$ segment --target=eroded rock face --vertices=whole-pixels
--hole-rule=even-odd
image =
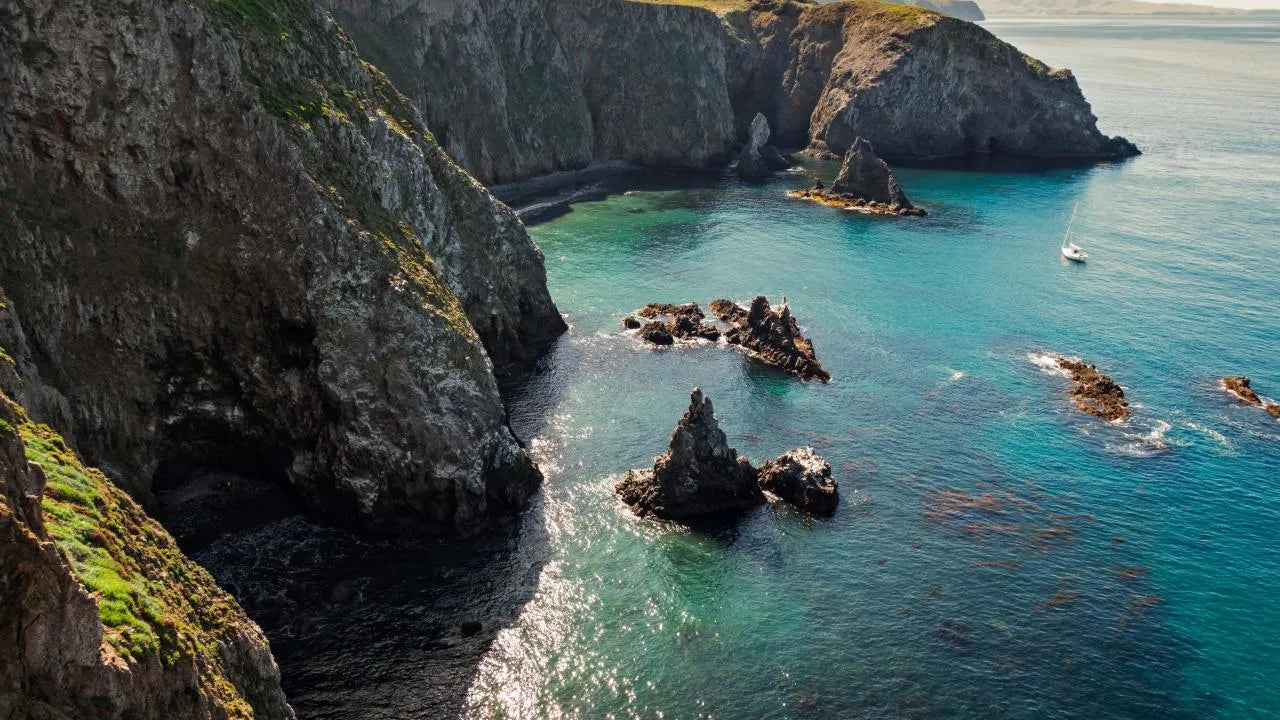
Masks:
[[[810,448],[806,447],[789,451],[761,466],[758,480],[762,488],[805,511],[818,515],[829,516],[834,513],[839,500],[838,483],[832,476],[830,464]]]
[[[772,17],[752,17],[757,38],[773,38],[785,32],[786,49],[767,46],[757,76],[776,71],[782,90],[772,126],[783,144],[807,142],[813,150],[844,154],[858,136],[868,139],[883,157],[922,159],[952,158],[985,153],[1055,158],[1107,159],[1138,155],[1136,147],[1122,138],[1107,138],[1097,130],[1096,119],[1070,71],[1050,69],[975,24],[919,9],[868,2],[839,2],[806,8],[792,19],[779,11]]]
[[[744,309],[729,300],[719,299],[710,303],[713,312],[722,321],[732,326],[723,334],[727,342],[741,346],[754,358],[802,378],[828,381],[830,376],[817,360],[811,342],[803,336],[785,301],[776,308],[771,307],[765,296],[756,296],[749,309]]]
[[[653,469],[628,471],[614,488],[617,493],[639,516],[652,515],[666,519],[681,520],[710,515],[739,512],[764,503],[764,499],[757,480],[757,471],[730,446],[715,417],[711,401],[696,387],[691,395],[689,408],[674,430],[667,451],[658,457]]]
[[[1122,389],[1110,377],[1099,372],[1095,366],[1084,362],[1060,357],[1056,359],[1059,366],[1070,373],[1074,385],[1069,393],[1079,409],[1085,413],[1111,421],[1123,419],[1129,415],[1130,411]]]
[[[136,1],[127,8],[94,0],[18,0],[0,17],[0,238],[0,282],[13,300],[38,373],[30,373],[23,401],[36,418],[57,421],[75,447],[140,498],[194,464],[242,463],[233,470],[288,483],[304,501],[339,521],[382,533],[467,534],[515,512],[539,482],[539,472],[508,428],[491,363],[517,360],[565,328],[546,290],[542,257],[517,219],[443,153],[415,111],[376,68],[362,63],[342,29],[305,3],[273,3],[266,19],[238,14],[235,3]]]
[[[1135,155],[1132,144],[1103,136],[1071,73],[1045,67],[976,25],[919,9],[859,1],[829,3],[767,2],[716,13],[696,7],[617,0],[450,0],[391,0],[372,4],[359,0],[325,0],[368,58],[385,69],[421,110],[452,156],[486,183],[502,183],[596,162],[624,160],[646,164],[701,167],[727,160],[736,142],[734,119],[764,114],[778,147],[812,147],[842,155],[860,134],[887,157],[938,158],[984,153],[1100,159]]]
[[[790,195],[842,208],[880,214],[897,215],[926,215],[925,211],[910,202],[886,163],[876,155],[870,143],[859,136],[844,156],[837,178],[829,189],[817,186],[809,190],[791,191]]]
[[[1262,408],[1275,417],[1280,418],[1280,404],[1270,403],[1265,403],[1252,388],[1250,378],[1243,376],[1221,378],[1224,389],[1245,403]]]
[[[281,689],[279,672],[263,633],[203,569],[184,557],[168,534],[97,470],[85,467],[50,428],[34,425],[8,393],[17,381],[11,364],[0,376],[0,442],[0,716],[17,720],[168,720],[172,718],[283,719],[295,717]]]

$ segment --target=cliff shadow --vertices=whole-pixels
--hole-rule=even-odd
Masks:
[[[533,594],[545,556],[546,541],[536,542],[541,522],[527,517],[480,537],[463,540],[371,539],[318,523],[300,514],[269,522],[252,530],[222,535],[193,555],[265,630],[281,670],[283,688],[299,717],[316,719],[455,717],[461,712],[475,670],[497,633],[514,621]],[[540,512],[536,498],[524,515]]]

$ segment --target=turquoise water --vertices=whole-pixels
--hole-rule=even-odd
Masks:
[[[1085,20],[990,23],[991,30],[1053,65],[1073,67],[1106,132],[1129,136],[1147,155],[1125,164],[1018,174],[902,170],[900,179],[927,219],[873,219],[787,199],[783,191],[808,182],[798,174],[753,187],[727,177],[693,187],[644,189],[574,206],[572,212],[531,229],[546,254],[551,288],[573,329],[512,398],[513,424],[531,440],[549,479],[523,521],[521,542],[545,557],[532,598],[497,636],[470,687],[467,713],[474,717],[801,718],[1280,718],[1280,422],[1228,398],[1216,384],[1223,374],[1249,374],[1260,393],[1280,399],[1280,25],[1265,22]],[[696,530],[632,517],[611,492],[619,472],[652,464],[696,385],[706,390],[733,445],[756,460],[808,443],[830,459],[841,486],[841,506],[831,520],[810,520],[785,507],[766,506],[736,522]],[[712,344],[652,351],[619,332],[618,319],[645,302],[748,298],[786,296],[834,379],[829,385],[798,382]],[[1114,426],[1077,413],[1065,398],[1066,380],[1033,362],[1043,351],[1082,356],[1121,382],[1135,408],[1131,420]],[[1057,254],[1061,234],[1077,201],[1076,237],[1092,254],[1088,266],[1069,265]],[[969,508],[942,489],[989,496],[996,509]]]

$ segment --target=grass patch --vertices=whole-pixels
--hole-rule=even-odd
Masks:
[[[168,534],[96,468],[86,467],[53,428],[32,422],[18,405],[0,392],[0,401],[18,426],[0,420],[0,432],[18,434],[28,460],[41,466],[47,481],[42,507],[46,530],[67,561],[75,578],[96,599],[106,642],[123,658],[141,662],[154,657],[168,667],[184,656],[196,658],[203,678],[219,687],[221,660],[217,652],[220,634],[234,624],[249,622],[231,598],[219,588],[208,573],[185,557]],[[253,713],[226,679],[229,694],[217,693],[232,717],[248,717]]]

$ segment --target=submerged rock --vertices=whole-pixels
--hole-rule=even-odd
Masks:
[[[832,476],[830,464],[810,448],[806,447],[789,451],[766,463],[760,468],[759,481],[762,488],[805,511],[819,515],[828,516],[834,513],[839,499],[837,482]]]
[[[1070,373],[1074,385],[1069,393],[1081,411],[1110,421],[1120,420],[1128,416],[1130,411],[1122,389],[1110,377],[1099,372],[1095,366],[1080,361],[1059,357],[1056,359],[1058,366]]]
[[[846,209],[885,215],[926,215],[925,211],[913,205],[899,185],[887,164],[876,155],[869,141],[858,136],[845,155],[837,177],[830,189],[817,186],[808,190],[792,191],[790,195]]]
[[[811,342],[803,336],[785,300],[776,308],[771,307],[766,297],[762,295],[753,300],[749,309],[743,309],[731,300],[717,299],[710,303],[712,310],[720,320],[732,326],[723,335],[729,343],[741,346],[754,358],[802,378],[829,381],[830,375],[817,360]]]
[[[675,339],[687,340],[702,339],[713,341],[718,340],[721,334],[719,329],[712,324],[703,322],[705,315],[700,307],[695,303],[679,305],[663,303],[652,303],[640,309],[634,314],[651,320],[640,328],[638,335],[641,339],[656,345],[672,345]],[[627,324],[628,320],[635,322],[638,328],[640,322],[628,317],[624,322],[624,327],[632,330],[632,326]]]
[[[658,457],[653,468],[628,471],[615,486],[616,493],[640,516],[652,515],[668,519],[685,519],[715,514],[739,512],[764,503],[764,498],[757,481],[757,471],[730,446],[715,417],[711,401],[696,387],[692,392],[688,409],[673,431],[667,452]]]
[[[1250,378],[1243,376],[1223,377],[1220,382],[1227,391],[1245,403],[1262,408],[1274,417],[1280,418],[1280,404],[1266,403],[1260,398],[1252,388]]]

